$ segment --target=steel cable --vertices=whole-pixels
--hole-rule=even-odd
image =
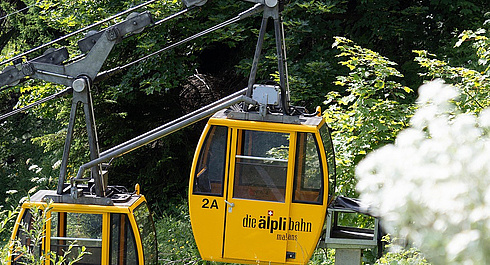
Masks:
[[[5,114],[1,115],[0,116],[0,120],[2,120],[21,112],[29,109],[39,105],[48,101],[65,95],[71,92],[72,90],[72,88],[68,88],[42,99],[37,101],[22,108],[14,110]]]
[[[14,15],[30,8],[36,5],[37,4],[32,4],[32,5],[24,7],[24,8],[17,10],[13,12],[2,17],[0,17],[0,21],[5,19],[10,16]]]
[[[0,66],[14,61],[20,59],[25,56],[31,53],[47,47],[60,41],[61,41],[78,34],[92,28],[100,25],[111,20],[119,17],[129,13],[133,11],[146,6],[160,0],[151,0],[124,11],[98,22],[81,29],[68,34],[64,36],[44,44],[30,50],[26,52],[20,54],[0,63]]]
[[[256,4],[255,6],[241,13],[235,17],[209,28],[196,34],[186,38],[182,40],[172,44],[152,53],[140,58],[125,65],[108,70],[100,73],[96,76],[95,81],[99,81],[111,76],[133,65],[146,60],[161,53],[165,51],[181,45],[185,43],[200,37],[217,30],[239,21],[256,13],[261,11],[263,8],[263,4]]]

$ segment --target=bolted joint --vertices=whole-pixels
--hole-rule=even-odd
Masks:
[[[72,84],[72,87],[74,91],[79,93],[84,91],[88,86],[89,88],[90,83],[90,79],[86,77],[82,76],[74,80]]]
[[[22,73],[26,76],[32,76],[35,72],[34,68],[31,63],[26,63],[22,65]]]
[[[275,7],[278,3],[278,0],[265,0],[265,3],[267,7],[271,8]]]
[[[106,31],[106,36],[109,41],[113,41],[118,39],[120,36],[120,32],[118,28],[114,26],[109,28]]]
[[[73,88],[75,92],[80,92],[84,91],[87,86],[86,80],[82,78],[78,78],[80,79],[77,79],[73,82],[72,87]]]

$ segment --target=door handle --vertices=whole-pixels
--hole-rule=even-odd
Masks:
[[[232,212],[232,208],[236,205],[235,204],[226,200],[224,200],[225,203],[229,205],[228,212],[231,213]]]

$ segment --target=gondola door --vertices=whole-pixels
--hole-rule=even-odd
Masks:
[[[236,148],[231,150],[230,163],[230,175],[225,203],[227,204],[225,227],[225,235],[223,257],[227,259],[234,259],[252,261],[286,263],[286,255],[287,241],[279,240],[288,233],[289,205],[291,199],[292,181],[290,177],[292,164],[289,160],[292,155],[290,148],[293,144],[289,133],[251,130],[234,129],[232,143]]]

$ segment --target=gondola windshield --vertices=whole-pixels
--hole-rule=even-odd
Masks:
[[[285,133],[247,130],[238,130],[238,145],[235,157],[235,177],[233,191],[233,198],[283,202],[285,201],[285,193],[289,152],[289,134]]]

